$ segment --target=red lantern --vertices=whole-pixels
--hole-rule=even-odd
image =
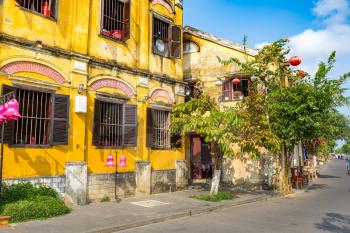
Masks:
[[[234,85],[238,85],[240,82],[240,80],[236,78],[232,80],[232,82]]]
[[[304,78],[306,76],[305,72],[299,70],[298,72],[297,70],[296,76],[301,77],[299,78]]]
[[[291,57],[289,61],[290,65],[295,66],[296,66],[300,65],[302,61],[301,59],[302,58],[298,56],[294,56],[292,57]]]
[[[49,3],[46,1],[42,3],[41,13],[46,16],[49,17],[50,17],[50,10]]]

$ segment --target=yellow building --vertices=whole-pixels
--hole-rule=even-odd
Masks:
[[[169,122],[169,112],[174,104],[183,103],[184,97],[182,43],[182,1],[177,0],[0,0],[0,83],[3,95],[14,90],[19,103],[22,118],[16,122],[8,122],[5,127],[5,144],[3,175],[7,183],[25,181],[53,186],[72,203],[83,204],[87,201],[99,199],[105,195],[123,197],[138,194],[147,194],[169,190],[172,185],[183,186],[188,181],[180,176],[176,169],[186,169],[181,162],[185,159],[183,146],[177,137],[170,137],[168,130]],[[118,167],[106,167],[105,163],[111,154]],[[122,164],[126,158],[126,167]]]
[[[186,91],[190,96],[193,89],[190,89],[195,85],[201,85],[203,93],[215,99],[222,109],[230,107],[243,100],[249,93],[249,86],[251,82],[251,78],[248,74],[241,72],[237,64],[224,65],[219,62],[218,57],[225,61],[234,58],[244,61],[250,59],[258,52],[255,50],[242,45],[186,25],[184,29],[184,80],[189,83],[190,88]],[[247,154],[241,153],[240,149],[237,145],[234,149],[236,155],[231,158],[225,158],[223,162],[223,168],[221,181],[229,185],[251,187],[260,187],[266,178],[261,174],[268,174],[271,180],[274,164],[270,157],[264,157],[260,160],[254,160]],[[191,135],[186,148],[186,156],[191,177],[196,182],[202,182],[196,180],[206,179],[212,177],[212,163],[208,146],[202,138],[196,135]],[[233,79],[238,79],[240,83],[234,84]]]

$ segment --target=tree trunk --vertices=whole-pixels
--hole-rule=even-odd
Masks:
[[[211,186],[210,195],[217,195],[219,190],[219,186],[221,177],[222,163],[223,156],[219,153],[216,150],[216,146],[214,145],[212,146],[211,147],[211,153],[214,158],[215,158],[214,171],[212,182]]]

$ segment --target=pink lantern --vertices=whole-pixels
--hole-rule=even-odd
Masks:
[[[124,155],[122,155],[120,159],[119,167],[127,167],[126,160],[126,156]]]
[[[0,124],[4,123],[6,119],[3,115],[3,114],[5,111],[5,107],[2,105],[0,105]]]
[[[16,99],[12,99],[6,103],[4,105],[6,109],[3,115],[6,119],[7,120],[18,120],[21,116],[19,112],[19,105]]]
[[[107,161],[105,165],[107,167],[115,167],[114,158],[112,154],[109,154],[107,157]]]

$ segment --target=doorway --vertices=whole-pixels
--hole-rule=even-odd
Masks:
[[[194,179],[211,179],[212,177],[212,159],[210,155],[210,150],[208,144],[204,142],[204,139],[199,136],[191,136],[191,154],[190,158],[191,170],[191,178]]]

